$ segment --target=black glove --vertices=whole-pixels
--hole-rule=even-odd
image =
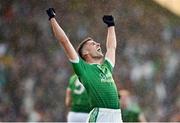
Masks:
[[[50,8],[47,10],[46,11],[49,17],[49,21],[52,17],[53,18],[56,16],[54,8]]]
[[[112,15],[104,15],[103,18],[103,22],[106,23],[108,27],[113,26],[115,26],[114,19]]]

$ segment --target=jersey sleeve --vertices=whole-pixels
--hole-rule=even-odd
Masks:
[[[86,65],[85,61],[83,61],[80,57],[79,60],[76,62],[71,61],[73,68],[76,74],[79,76],[83,75],[84,71],[86,67]]]
[[[69,82],[67,89],[72,91],[73,89],[73,85],[75,84],[73,84],[76,78],[76,75],[74,75],[70,77]]]
[[[114,66],[108,58],[105,58],[103,65],[105,65],[111,72],[112,74]]]

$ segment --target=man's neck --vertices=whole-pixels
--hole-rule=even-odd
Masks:
[[[86,62],[90,64],[101,64],[103,60],[103,58],[94,58],[92,59],[88,59]]]

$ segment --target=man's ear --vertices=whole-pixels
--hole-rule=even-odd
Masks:
[[[85,50],[82,52],[83,56],[88,55],[89,52],[86,50]]]
[[[85,59],[88,55],[90,53],[86,50],[85,49],[82,53],[82,54]]]

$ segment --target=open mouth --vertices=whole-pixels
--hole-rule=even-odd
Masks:
[[[97,51],[100,52],[101,52],[101,48],[98,48]]]

